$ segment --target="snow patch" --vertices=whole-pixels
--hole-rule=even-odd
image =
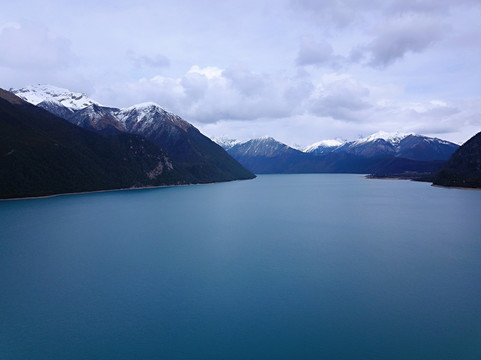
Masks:
[[[334,139],[330,139],[326,140],[322,140],[306,147],[301,151],[306,152],[308,152],[307,153],[315,151],[316,149],[323,148],[333,148],[338,147],[344,144],[344,142],[340,140]]]
[[[238,144],[240,144],[243,142],[238,140],[230,138],[226,136],[222,136],[214,138],[212,140],[219,145],[224,149],[227,150]]]
[[[366,137],[353,142],[353,145],[358,145],[364,143],[372,142],[380,139],[395,145],[405,138],[411,135],[417,135],[413,133],[409,133],[391,132],[380,131],[367,137]]]
[[[24,100],[34,105],[37,105],[42,102],[60,103],[62,105],[72,110],[79,110],[94,104],[96,105],[100,105],[99,103],[89,98],[86,94],[73,92],[67,89],[62,88],[50,85],[43,85],[40,84],[36,85],[30,85],[20,89],[10,89],[10,91]]]

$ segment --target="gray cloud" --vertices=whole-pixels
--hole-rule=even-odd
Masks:
[[[408,53],[419,53],[425,50],[443,37],[443,28],[440,23],[431,19],[419,16],[404,16],[383,25],[376,36],[369,44],[355,48],[351,53],[351,60],[356,61],[361,61],[367,58],[366,64],[375,67],[385,67],[401,59]]]
[[[478,0],[460,0],[456,1],[446,0],[412,0],[396,1],[393,0],[385,2],[385,12],[392,13],[404,13],[408,12],[417,13],[431,14],[436,13],[444,13],[448,12],[451,8],[474,5],[479,6],[480,4]]]
[[[228,79],[235,89],[236,88],[242,95],[249,96],[257,94],[263,91],[266,85],[265,82],[267,80],[265,76],[261,74],[250,71],[246,65],[242,64],[239,64],[232,66],[223,71],[222,76]]]
[[[153,68],[170,67],[170,60],[165,56],[161,54],[157,54],[152,56],[144,55],[139,55],[130,50],[126,54],[136,67],[149,67]]]
[[[336,26],[341,28],[349,26],[357,22],[362,22],[365,15],[377,13],[377,16],[389,17],[401,15],[406,13],[423,15],[447,13],[454,8],[469,6],[481,6],[479,0],[461,0],[457,1],[447,0],[406,0],[402,1],[396,0],[342,0],[330,1],[308,0],[290,0],[292,8],[299,10],[308,14],[317,22],[322,25],[328,22]]]
[[[361,115],[362,111],[368,109],[372,106],[369,101],[370,92],[368,88],[364,87],[352,78],[340,78],[323,85],[315,95],[310,100],[309,112],[318,116],[329,117],[337,120],[350,121],[361,121],[365,120]]]
[[[331,23],[338,27],[343,28],[350,25],[361,17],[365,10],[374,9],[378,9],[383,2],[379,0],[350,0],[330,1],[308,0],[291,0],[291,6],[295,9],[297,9],[307,13],[313,19],[320,24],[327,22]]]
[[[241,120],[246,121],[259,119],[278,118],[284,118],[302,111],[302,103],[309,98],[314,87],[309,80],[277,74],[259,73],[249,70],[247,66],[238,64],[225,70],[213,67],[201,68],[197,66],[192,67],[186,74],[179,78],[157,76],[126,84],[116,84],[112,87],[107,87],[96,89],[100,101],[107,104],[124,99],[135,99],[135,102],[154,101],[189,120],[204,123],[213,123],[223,120]],[[124,102],[121,106],[132,105]]]
[[[334,51],[331,45],[326,41],[315,41],[310,37],[303,37],[301,41],[300,48],[296,60],[296,64],[299,66],[315,65],[318,66],[327,66],[335,68],[338,68],[342,60],[343,59],[339,56],[334,55]]]
[[[222,123],[225,129],[235,123],[235,129],[264,127],[261,135],[283,133],[285,137],[308,137],[319,130],[318,141],[325,135],[347,137],[360,133],[366,134],[380,130],[423,131],[452,130],[452,139],[463,137],[465,133],[481,129],[478,111],[481,88],[479,19],[481,4],[480,0],[288,0],[282,1],[260,0],[247,4],[240,0],[199,2],[194,0],[157,2],[150,0],[135,2],[121,0],[112,7],[113,0],[101,2],[89,0],[80,7],[57,0],[5,1],[0,12],[0,79],[6,88],[42,82],[86,92],[105,105],[125,106],[144,101],[154,101],[193,122],[213,128]],[[427,103],[432,99],[442,99],[451,106],[421,110],[408,108],[410,103]],[[461,103],[466,98],[477,101],[477,105]]]

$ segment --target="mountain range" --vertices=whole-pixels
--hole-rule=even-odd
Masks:
[[[409,133],[405,134],[397,132],[391,133],[381,131],[366,137],[355,141],[347,142],[342,142],[335,140],[329,140],[311,145],[303,151],[315,154],[322,154],[330,152],[342,152],[365,157],[387,156],[392,155],[399,158],[404,158],[413,160],[428,161],[438,160],[445,161],[456,151],[459,145],[440,139]]]
[[[407,134],[379,132],[355,141],[322,140],[301,150],[293,148],[270,137],[241,141],[221,137],[214,142],[185,120],[152,102],[139,104],[124,108],[107,107],[83,94],[48,85],[35,85],[20,89],[0,90],[0,198],[35,196],[74,192],[178,184],[203,183],[253,178],[255,173],[362,173],[385,177],[399,177],[430,180],[436,177],[435,183],[453,186],[475,186],[479,181],[479,138],[474,139],[461,148],[456,144],[444,140],[411,133]]]
[[[6,198],[47,195],[62,193],[163,185],[204,183],[252,178],[256,176],[243,167],[215,143],[203,135],[193,126],[179,117],[152,103],[137,105],[123,109],[103,107],[83,94],[73,93],[67,90],[50,86],[34,86],[10,91],[1,90],[0,97],[0,198]]]
[[[43,108],[56,115],[65,119],[73,124],[88,130],[104,135],[110,135],[124,133],[140,135],[159,147],[173,162],[175,168],[183,174],[184,181],[188,183],[202,183],[252,178],[253,174],[245,169],[219,146],[201,133],[192,125],[178,116],[165,110],[153,102],[134,105],[123,109],[103,106],[83,94],[71,92],[68,90],[48,85],[35,85],[20,89],[9,90],[26,101]]]
[[[321,141],[306,148],[302,151],[281,143],[271,137],[267,137],[241,142],[230,139],[222,138],[217,140],[226,150],[232,156],[247,168],[256,173],[321,173],[325,172],[360,173],[366,173],[381,176],[411,176],[416,175],[420,177],[431,174],[441,167],[460,146],[444,140],[413,134],[404,134],[380,132],[356,141],[344,142],[337,140]]]

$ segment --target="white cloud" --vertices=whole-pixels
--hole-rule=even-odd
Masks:
[[[20,70],[29,70],[33,68],[37,71],[43,71],[47,70],[54,71],[60,68],[65,68],[70,63],[72,56],[69,40],[61,36],[56,35],[49,31],[49,29],[43,26],[30,23],[11,23],[3,26],[0,30],[0,66]]]
[[[481,94],[480,32],[481,2],[477,0],[335,0],[260,0],[247,4],[242,0],[198,2],[193,0],[156,2],[148,0],[135,3],[122,0],[115,4],[89,0],[81,6],[63,3],[58,0],[32,1],[5,1],[0,12],[0,79],[4,88],[24,86],[30,83],[48,83],[88,93],[105,105],[126,106],[145,101],[154,101],[213,133],[216,128],[245,134],[272,135],[290,143],[312,142],[327,138],[351,138],[382,130],[414,131],[447,134],[451,140],[462,139],[467,133],[481,130],[480,102]]]
[[[392,90],[392,83],[384,87],[379,84],[373,85],[359,80],[347,73],[328,73],[314,83],[309,76],[288,76],[284,74],[259,73],[252,71],[244,64],[237,64],[227,69],[194,66],[180,77],[155,76],[134,82],[119,83],[112,87],[98,88],[94,98],[107,105],[126,106],[137,102],[154,101],[195,124],[208,135],[215,136],[225,135],[241,139],[266,135],[274,136],[287,143],[305,145],[327,138],[344,138],[350,140],[382,130],[389,131],[414,132],[435,136],[449,135],[448,140],[462,142],[469,133],[481,128],[481,115],[476,107],[480,102],[461,103],[435,97],[424,101],[399,101],[401,89]]]
[[[97,94],[102,103],[114,103],[120,106],[129,105],[122,99],[133,99],[137,102],[152,100],[169,109],[180,114],[188,120],[206,123],[217,122],[221,120],[254,120],[262,118],[284,118],[301,111],[303,102],[308,99],[314,87],[309,80],[278,74],[257,73],[250,70],[246,65],[239,64],[225,69],[194,66],[185,74],[178,78],[158,76],[124,84],[116,84],[112,87],[98,87]]]

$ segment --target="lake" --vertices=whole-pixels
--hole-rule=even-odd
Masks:
[[[310,175],[263,175],[254,180],[215,184],[60,196],[49,198],[0,202],[0,358],[4,360],[159,359],[481,359],[481,191],[435,188],[426,183],[389,180],[369,180],[359,175],[314,174]]]

